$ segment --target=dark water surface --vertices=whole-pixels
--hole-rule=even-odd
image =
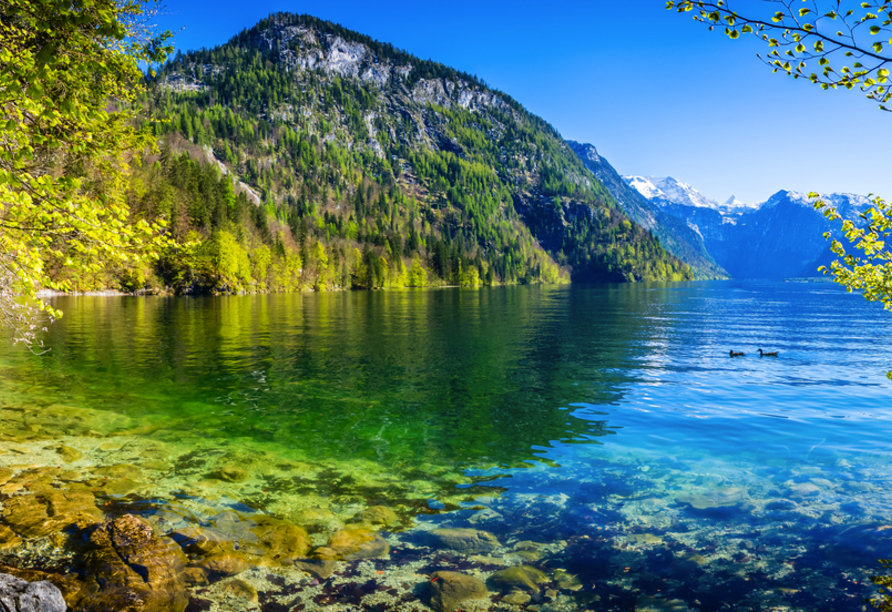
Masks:
[[[0,406],[60,406],[115,414],[127,424],[102,433],[164,445],[171,468],[153,477],[160,494],[214,500],[212,472],[222,456],[259,474],[237,486],[220,481],[217,503],[273,514],[308,526],[322,539],[368,505],[384,504],[399,511],[404,537],[443,525],[483,529],[493,533],[505,548],[495,551],[511,564],[532,563],[547,573],[560,568],[578,579],[525,604],[541,610],[861,610],[880,557],[892,557],[892,456],[892,385],[884,375],[892,366],[892,314],[826,283],[711,282],[650,285],[538,287],[207,298],[59,298],[52,303],[66,313],[46,338],[51,351],[38,357],[8,346],[0,351]],[[512,557],[513,543],[534,540],[536,555]],[[85,463],[109,455],[84,441]],[[115,501],[146,504],[144,492],[120,495]],[[759,348],[780,352],[779,358],[758,358]],[[292,461],[278,475],[273,457]],[[309,466],[306,477],[292,476],[296,465]],[[267,465],[251,468],[250,457],[262,456]],[[747,352],[745,358],[729,359],[730,349]]]

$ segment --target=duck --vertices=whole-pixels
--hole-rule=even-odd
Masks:
[[[764,352],[760,347],[758,350],[760,357],[778,357],[778,352]]]
[[[736,352],[732,349],[729,353],[729,356],[733,358],[734,357],[744,357],[746,353],[742,352]]]

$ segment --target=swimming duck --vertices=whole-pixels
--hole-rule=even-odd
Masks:
[[[733,358],[734,357],[744,357],[746,353],[742,352],[736,352],[732,349],[729,353],[729,356]]]
[[[761,357],[778,357],[778,352],[765,352],[760,348],[758,349],[760,356]]]

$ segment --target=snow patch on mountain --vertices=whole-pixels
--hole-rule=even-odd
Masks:
[[[718,208],[718,203],[706,197],[690,185],[671,177],[646,177],[666,195],[667,199],[673,203],[704,208]]]
[[[702,208],[707,208],[727,214],[735,214],[760,207],[760,203],[746,203],[735,196],[731,196],[728,200],[721,204],[705,196],[692,186],[671,177],[661,177],[623,176],[625,182],[655,204],[664,207],[669,204]]]
[[[652,177],[629,176],[623,177],[630,186],[636,189],[644,196],[659,206],[670,204],[714,209],[718,210],[721,206],[716,202],[706,197],[690,185],[671,177]]]
[[[648,200],[661,199],[668,199],[666,195],[652,182],[645,177],[637,176],[622,176],[623,180],[631,187],[637,191]]]

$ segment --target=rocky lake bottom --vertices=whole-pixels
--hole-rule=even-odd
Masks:
[[[490,468],[457,481],[448,499],[440,482],[385,473],[356,461],[319,464],[289,459],[258,445],[153,425],[134,431],[128,416],[62,405],[30,406],[6,403],[0,409],[4,429],[0,437],[0,570],[29,580],[48,579],[60,588],[72,610],[258,610],[262,611],[311,610],[528,610],[536,612],[583,610],[859,610],[875,591],[869,577],[880,572],[876,561],[892,548],[892,493],[880,485],[888,480],[888,464],[881,458],[855,469],[843,458],[817,453],[811,466],[752,465],[700,458],[666,460],[638,450],[587,459],[583,465],[544,462],[513,469]]]

